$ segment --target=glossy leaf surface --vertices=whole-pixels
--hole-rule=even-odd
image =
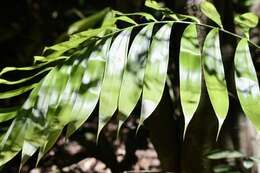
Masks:
[[[235,80],[238,97],[243,110],[255,126],[257,130],[260,130],[260,94],[259,85],[255,69],[252,60],[248,44],[247,39],[242,39],[239,43],[236,50],[235,57]]]
[[[201,54],[199,45],[197,32],[196,25],[192,24],[185,29],[185,30],[182,36],[181,43],[179,60],[180,66],[180,96],[182,109],[185,117],[185,126],[187,126],[198,106],[200,100],[201,90]]]
[[[219,32],[218,29],[214,29],[210,31],[211,32],[207,35],[203,48],[203,67],[205,82],[206,82],[206,86],[210,99],[211,103],[218,118],[220,125],[219,123],[219,128],[221,127],[224,120],[227,114],[229,106],[229,103],[227,87],[225,78],[224,69],[221,53],[219,36]]]
[[[170,23],[163,25],[155,35],[154,35],[152,40],[150,49],[148,53],[147,62],[145,69],[145,74],[144,79],[143,90],[141,110],[141,114],[140,119],[139,126],[143,124],[143,121],[149,117],[153,112],[156,108],[160,101],[163,94],[164,89],[166,81],[168,66],[169,59],[170,37],[171,32],[173,23]]]

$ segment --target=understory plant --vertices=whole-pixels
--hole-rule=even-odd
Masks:
[[[202,91],[206,90],[218,121],[218,131],[215,136],[216,141],[220,130],[229,110],[229,93],[226,80],[225,66],[222,57],[220,41],[220,34],[226,33],[238,41],[234,57],[233,77],[238,98],[244,112],[257,129],[260,130],[260,90],[256,72],[249,48],[259,49],[260,47],[251,41],[249,37],[249,31],[257,25],[258,19],[253,13],[247,13],[237,16],[235,20],[240,33],[232,33],[223,28],[220,16],[212,3],[205,1],[199,5],[202,13],[212,21],[212,25],[202,23],[196,16],[178,14],[154,1],[147,0],[145,5],[149,12],[124,13],[107,8],[96,14],[73,24],[68,31],[71,37],[67,41],[45,48],[41,56],[35,56],[34,66],[26,67],[6,67],[0,73],[0,84],[4,87],[11,87],[12,89],[0,93],[0,99],[9,99],[30,92],[25,102],[15,107],[0,107],[0,122],[12,121],[8,128],[1,128],[0,159],[0,166],[4,165],[19,153],[21,153],[21,167],[33,155],[38,151],[38,157],[37,162],[50,150],[66,126],[66,138],[72,135],[90,116],[96,107],[98,108],[98,123],[97,142],[101,131],[115,113],[118,123],[118,133],[124,121],[125,123],[136,106],[140,106],[141,110],[137,131],[154,111],[161,100],[166,84],[175,103],[176,97],[180,97],[181,108],[185,121],[183,137],[190,122],[199,105]],[[178,54],[174,54],[171,48],[174,43],[174,36],[175,28],[181,25],[184,29],[180,40]],[[8,80],[5,76],[10,73],[25,73],[30,75],[15,81]],[[207,30],[207,34],[200,40],[200,29]],[[171,68],[173,59],[177,62],[177,72]],[[93,29],[96,21],[102,21],[101,27]],[[176,87],[170,76],[179,81]],[[41,81],[33,80],[43,75]],[[177,95],[174,88],[179,88]]]

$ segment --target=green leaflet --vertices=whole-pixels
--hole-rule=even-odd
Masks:
[[[6,133],[3,138],[0,145],[0,166],[4,165],[4,164],[10,160],[16,155],[19,153],[23,144],[25,135],[27,128],[27,120],[26,118],[29,114],[32,107],[35,103],[39,89],[39,87],[36,87],[31,93],[29,98],[26,101],[22,107],[17,114],[17,116],[15,120],[14,120]]]
[[[25,78],[15,81],[11,81],[3,79],[0,78],[0,84],[13,85],[22,83],[30,80],[42,74],[46,73],[46,72],[51,70],[53,67],[48,67],[35,74],[29,77]]]
[[[19,171],[19,173],[22,167],[26,162],[26,160],[27,162],[29,158],[33,156],[33,154],[37,151],[37,147],[36,147],[28,142],[25,141],[23,145],[21,157],[21,159]]]
[[[109,12],[103,22],[102,26],[106,27],[110,26],[108,27],[114,27],[116,30],[116,22],[120,20],[127,23],[135,25],[138,24],[135,21],[126,15],[123,15],[123,13],[117,11],[111,10],[110,13]]]
[[[28,86],[22,87],[17,89],[4,92],[1,92],[0,95],[0,99],[5,99],[17,96],[27,92],[31,90],[37,86],[38,84],[39,83],[35,83],[33,84]]]
[[[213,160],[227,159],[240,158],[245,157],[245,155],[240,152],[236,151],[226,150],[223,150],[219,151],[215,151],[207,155],[207,158]]]
[[[118,19],[119,20],[135,25],[137,25],[137,23],[132,19],[126,16],[120,16],[115,18],[115,23]]]
[[[165,85],[167,74],[169,56],[170,36],[173,23],[174,22],[170,22],[170,23],[163,25],[159,30],[153,37],[150,48],[148,54],[147,63],[145,69],[144,81],[143,90],[142,100],[141,113],[139,125],[139,127],[143,124],[144,120],[148,118],[152,113],[155,109],[159,103],[163,94],[163,92]]]
[[[229,106],[229,103],[227,87],[225,78],[224,69],[221,53],[219,35],[219,30],[217,29],[212,29],[207,36],[204,43],[202,57],[203,65],[203,69],[206,85],[207,90],[213,107],[218,119],[219,123],[219,131],[227,114]]]
[[[57,130],[62,130],[67,123],[72,119],[70,113],[71,113],[70,109],[72,106],[79,83],[78,79],[81,75],[80,70],[82,69],[77,68],[79,62],[81,58],[85,54],[86,50],[84,48],[81,53],[77,53],[69,60],[59,69],[55,68],[49,73],[48,77],[44,79],[40,86],[38,93],[37,102],[33,106],[29,115],[27,118],[28,127],[25,132],[22,155],[21,162],[21,166],[27,161],[30,156],[34,154],[38,148],[44,147],[47,141],[50,134]],[[27,150],[26,146],[30,146],[31,150]],[[72,65],[71,60],[73,60],[73,64]]]
[[[78,112],[77,113],[75,119],[75,121],[70,123],[68,126],[67,131],[67,137],[69,136],[79,128],[88,118],[95,108],[99,98],[103,76],[103,74],[105,70],[105,66],[108,55],[108,51],[110,47],[111,42],[111,38],[108,39],[97,44],[90,56],[88,61],[84,60],[83,60],[81,64],[85,69],[85,70],[81,83],[80,93],[78,97],[79,103],[74,106],[78,106],[73,109]]]
[[[170,11],[170,9],[163,7],[163,4],[156,2],[158,1],[152,0],[146,0],[145,2],[145,6],[155,10],[162,11]]]
[[[158,21],[153,17],[154,16],[148,13],[142,12],[128,13],[123,13],[119,11],[114,11],[115,14],[123,16],[140,16],[145,18],[146,20],[151,21]]]
[[[43,63],[39,63],[39,64],[27,67],[7,67],[3,69],[0,73],[0,77],[1,76],[9,72],[13,72],[15,71],[19,72],[20,71],[29,71],[39,69],[52,63],[56,61],[57,61],[57,59],[54,59],[47,61]],[[66,59],[67,57],[62,56],[60,57],[58,58],[60,59]]]
[[[72,122],[78,114],[74,110],[78,103],[79,105],[79,96],[82,78],[83,78],[84,69],[81,64],[82,60],[87,60],[89,57],[89,53],[88,49],[84,49],[80,52],[75,54],[72,59],[65,63],[56,73],[51,84],[46,87],[53,88],[50,92],[45,93],[45,100],[49,100],[47,104],[45,109],[48,109],[46,120],[45,124],[47,125],[44,131],[48,132],[46,133],[40,130],[40,134],[37,134],[37,136],[41,136],[42,138],[46,138],[46,140],[35,144],[40,147],[40,151],[38,157],[37,164],[41,158],[55,143],[66,124]],[[40,101],[43,103],[38,105],[38,110],[41,109],[40,105],[44,105],[44,101]],[[40,97],[44,99],[44,96]]]
[[[201,90],[201,54],[198,39],[196,25],[194,24],[190,24],[185,30],[182,36],[180,50],[180,55],[179,59],[180,67],[180,96],[182,109],[185,117],[185,128],[186,128],[193,115],[197,108],[200,100]]]
[[[201,4],[201,10],[203,13],[205,15],[210,19],[216,23],[216,24],[222,28],[223,28],[222,21],[221,23],[221,18],[217,10],[213,4],[205,0],[205,2],[204,0]]]
[[[57,57],[53,59],[49,59],[43,56],[34,56],[34,64],[40,63],[38,64],[43,63],[41,64],[46,63],[47,63],[47,64],[51,62],[62,60],[65,60],[69,58],[69,56],[57,56]]]
[[[235,21],[236,23],[245,27],[249,29],[249,28],[253,28],[257,26],[259,18],[258,20],[258,18],[254,13],[250,12],[246,13],[239,15],[235,17]]]
[[[12,107],[10,108],[0,108],[0,123],[6,121],[7,121],[14,118],[14,116],[15,118],[17,114],[20,108],[21,107]]]
[[[116,32],[117,28],[109,26],[103,26],[105,27],[94,29],[90,29],[86,31],[81,32],[76,34],[71,35],[70,40],[79,39],[83,37],[89,38],[97,36],[101,35],[99,34],[104,32],[106,32],[104,31],[110,32],[115,30]]]
[[[82,43],[88,39],[89,38],[83,37],[75,39],[71,39],[67,41],[57,44],[54,45],[49,47],[45,47],[44,52],[46,52],[48,50],[58,51],[61,52],[65,52],[80,45]]]
[[[24,135],[26,131],[27,124],[25,119],[15,119],[12,123],[4,137],[3,137],[0,148],[0,166],[2,166],[3,165],[9,161],[19,153],[21,149],[23,140],[24,139]]]
[[[55,79],[57,74],[57,70],[56,68],[50,72],[39,85],[38,88],[37,96],[31,95],[36,98],[31,100],[36,100],[34,104],[32,101],[29,105],[23,105],[24,109],[28,110],[27,113],[26,117],[22,117],[26,119],[27,126],[26,129],[24,133],[24,137],[22,140],[22,153],[20,167],[21,168],[26,161],[36,152],[38,148],[42,146],[48,139],[47,140],[47,135],[49,132],[48,123],[46,123],[46,114],[48,113],[49,107],[49,103],[52,98],[50,96],[51,91],[53,83],[58,85],[57,81]],[[31,99],[31,96],[28,98]]]
[[[256,73],[251,57],[247,39],[242,39],[239,43],[236,50],[235,57],[235,78],[236,88],[240,103],[244,112],[249,118],[255,126],[258,131],[260,130],[260,113],[259,109],[260,105],[260,96],[259,85]]]
[[[129,41],[130,41],[131,29],[128,29],[123,31],[117,36],[113,42],[109,51],[103,82],[100,96],[99,113],[98,134],[99,136],[99,133],[104,126],[109,120],[115,112],[117,108],[118,104],[118,99],[122,80],[123,72],[126,63]]]
[[[197,17],[193,16],[186,15],[178,14],[173,13],[173,14],[166,15],[166,16],[171,18],[177,21],[183,21],[188,19],[195,22],[196,23],[201,23],[199,19]]]
[[[30,126],[27,128],[23,145],[31,146],[31,150],[27,152],[26,146],[23,146],[22,156],[22,160],[21,164],[23,164],[27,161],[30,156],[34,154],[38,148],[44,147],[48,141],[48,137],[54,132],[58,130],[62,131],[66,124],[73,119],[73,115],[71,110],[78,90],[83,72],[81,68],[78,67],[81,58],[84,57],[87,51],[84,48],[80,53],[76,53],[72,58],[65,63],[60,69],[56,68],[50,73],[50,77],[48,80],[44,79],[42,84],[39,89],[37,102],[32,109],[31,115],[29,116],[28,123]]]
[[[141,95],[142,91],[142,87],[144,78],[144,74],[146,62],[151,40],[153,28],[154,24],[150,24],[142,29],[136,36],[134,39],[129,51],[126,67],[123,76],[122,84],[121,86],[118,104],[119,113],[118,117],[119,121],[119,131],[122,124],[128,117],[133,110],[137,103]]]
[[[254,13],[248,12],[249,13],[245,13],[241,15],[236,16],[235,18],[235,22],[239,27],[246,37],[249,38],[249,30],[252,28],[256,27],[258,23],[258,18]]]
[[[69,35],[73,34],[77,32],[83,31],[88,29],[91,28],[95,27],[98,23],[102,21],[106,15],[110,10],[109,8],[106,8],[86,18],[80,20],[74,23],[69,27],[68,32]]]
[[[58,139],[62,132],[62,130],[54,130],[56,131],[51,131],[53,132],[49,134],[48,139],[43,146],[40,147],[37,159],[36,165],[38,165],[38,164],[41,159],[53,146]]]

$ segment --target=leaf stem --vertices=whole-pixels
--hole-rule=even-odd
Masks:
[[[192,22],[188,21],[172,21],[169,20],[165,21],[156,21],[144,23],[136,25],[135,25],[121,29],[119,29],[114,32],[108,34],[100,38],[103,38],[108,37],[124,30],[130,28],[128,29],[142,26],[145,26],[151,24],[163,24],[171,22],[183,24],[193,24],[208,28],[215,29],[217,28],[218,29],[222,32],[226,33],[233,36],[234,37],[238,38],[239,39],[247,39],[247,41],[258,49],[260,49],[260,46],[253,42],[249,39],[245,37],[239,35],[231,32],[222,28],[216,27],[209,25],[201,23]]]

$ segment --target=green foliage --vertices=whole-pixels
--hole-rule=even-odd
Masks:
[[[143,12],[130,14],[126,14],[108,9],[80,22],[73,24],[70,33],[79,32],[70,36],[68,41],[45,48],[43,55],[35,57],[35,65],[31,67],[19,68],[6,68],[1,71],[0,76],[11,72],[32,71],[31,76],[14,81],[9,81],[3,78],[0,79],[0,84],[11,85],[23,84],[43,73],[49,72],[41,81],[7,91],[0,94],[1,99],[11,98],[33,89],[24,104],[17,108],[0,109],[0,121],[12,120],[12,124],[2,139],[0,147],[0,165],[4,165],[22,150],[21,167],[39,148],[38,162],[43,156],[55,143],[65,126],[67,126],[67,138],[76,131],[89,117],[99,102],[99,115],[98,134],[118,110],[117,118],[119,122],[119,128],[127,119],[140,99],[141,105],[140,126],[154,112],[162,97],[166,82],[170,58],[179,58],[180,87],[179,85],[182,109],[185,117],[186,127],[192,118],[200,101],[202,86],[202,77],[204,73],[206,86],[213,108],[220,123],[219,129],[226,116],[229,104],[228,94],[220,48],[219,37],[220,32],[230,33],[222,28],[220,16],[213,5],[208,2],[202,3],[201,8],[203,13],[221,27],[219,28],[202,24],[194,16],[180,15],[175,13],[153,1],[146,1],[147,7],[160,12],[162,17],[158,19],[150,14]],[[259,131],[260,117],[259,109],[260,92],[257,78],[252,61],[248,45],[249,39],[245,37],[240,40],[235,54],[235,71],[236,87],[242,108]],[[186,24],[180,44],[180,52],[179,56],[170,57],[171,35],[174,25]],[[204,42],[203,47],[199,42],[197,25],[211,29]],[[101,27],[80,32],[79,31],[91,27],[96,20],[101,20]],[[255,25],[256,19],[252,22],[244,22],[245,26],[251,27]],[[117,22],[122,22],[124,27],[117,28]],[[222,157],[222,155],[212,155],[208,157],[217,158]],[[241,37],[231,33],[234,36]]]
[[[259,98],[260,100],[260,95],[259,84],[250,53],[248,43],[246,39],[242,39],[238,44],[235,56],[235,78],[237,93],[243,110],[250,119],[254,124],[258,131],[260,130],[260,113],[258,109],[260,105]]]
[[[246,13],[245,13],[241,15],[239,15],[235,17],[235,21],[237,25],[240,29],[245,35],[246,36],[249,38],[249,30],[252,28],[256,27],[258,23],[258,17],[254,14],[250,12]]]
[[[219,26],[222,28],[223,28],[222,21],[221,23],[221,18],[214,5],[211,3],[207,1],[203,1],[205,2],[202,2],[201,7],[201,11],[209,18],[213,21]]]
[[[228,112],[229,104],[228,94],[224,71],[224,67],[220,48],[219,31],[218,29],[212,29],[208,34],[205,40],[202,53],[203,65],[203,69],[205,81],[210,99],[215,112],[216,112],[219,123],[219,131],[225,118]]]
[[[198,36],[196,26],[195,24],[190,24],[185,30],[182,36],[181,42],[180,53],[180,66],[180,96],[182,108],[183,112],[185,116],[185,126],[187,126],[198,106],[200,100],[201,90],[201,54],[198,40]]]

